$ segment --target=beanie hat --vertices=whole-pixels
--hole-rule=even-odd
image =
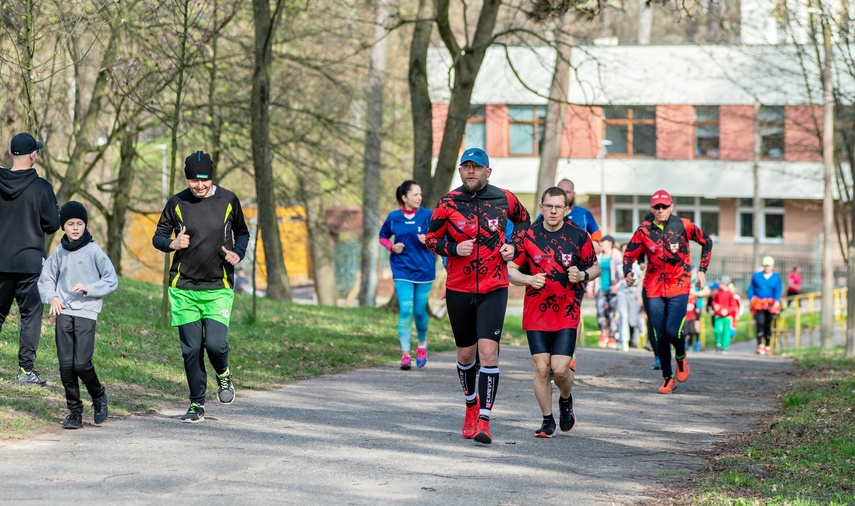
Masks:
[[[80,202],[74,201],[70,201],[63,205],[60,211],[60,220],[62,227],[69,219],[78,219],[82,220],[88,226],[88,214],[85,207]]]
[[[184,170],[186,179],[213,180],[214,170],[213,162],[209,154],[205,153],[202,151],[197,151],[186,158]]]

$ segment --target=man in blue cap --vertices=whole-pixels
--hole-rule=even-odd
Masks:
[[[21,385],[43,385],[47,382],[33,369],[40,338],[43,307],[40,297],[37,283],[46,257],[45,236],[55,233],[60,228],[60,216],[59,207],[52,186],[44,179],[40,177],[33,165],[40,151],[45,146],[27,132],[15,135],[11,142],[12,168],[0,168],[0,240],[5,245],[0,250],[0,329],[8,316],[13,300],[17,302],[20,322],[19,355],[19,370],[14,383]]]
[[[466,413],[462,431],[463,437],[485,444],[491,443],[490,416],[499,380],[498,352],[508,295],[508,261],[512,260],[516,250],[522,246],[522,241],[530,222],[529,213],[512,192],[489,185],[488,180],[492,170],[486,153],[481,148],[469,148],[461,156],[458,171],[463,184],[442,197],[432,215],[425,241],[426,247],[432,252],[447,257],[446,299],[449,318],[457,347],[457,368],[466,403]],[[515,224],[511,237],[507,236],[506,225],[509,220]],[[480,378],[477,382],[476,351],[480,359]]]

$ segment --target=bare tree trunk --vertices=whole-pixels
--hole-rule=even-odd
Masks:
[[[755,268],[759,263],[762,214],[762,200],[760,196],[760,189],[759,164],[762,154],[762,138],[760,130],[760,113],[761,107],[759,102],[755,101],[753,118],[754,126],[754,149],[752,170],[753,180],[753,217],[752,225],[753,231],[752,258]]]
[[[501,0],[485,0],[482,4],[474,36],[471,41],[467,40],[463,46],[458,43],[449,20],[449,0],[437,0],[437,25],[439,34],[453,60],[454,78],[448,114],[434,176],[428,201],[435,204],[450,187],[457,163],[457,159],[468,119],[472,93],[477,75],[488,47],[493,43],[493,31],[501,4]]]
[[[649,45],[650,43],[652,27],[653,13],[652,9],[647,4],[647,0],[638,0],[638,19],[637,40],[639,45]]]
[[[274,29],[281,5],[281,0],[276,1],[272,14],[269,0],[253,0],[253,13],[255,30],[254,51],[254,61],[251,98],[251,135],[257,199],[259,225],[264,234],[262,238],[267,272],[267,296],[271,298],[291,300],[291,292],[283,257],[283,252],[276,214],[275,180],[273,175],[270,139],[270,77],[272,62],[272,42]]]
[[[113,190],[112,206],[107,217],[107,254],[113,264],[118,275],[122,275],[122,250],[126,217],[130,205],[133,182],[133,165],[136,155],[136,145],[138,133],[135,129],[129,131],[121,138],[119,172]]]
[[[358,297],[359,305],[371,307],[375,306],[378,271],[379,251],[378,237],[380,228],[379,205],[379,196],[381,164],[381,134],[383,125],[384,92],[387,52],[387,44],[386,31],[383,25],[388,15],[388,0],[377,0],[375,20],[374,42],[371,53],[368,83],[368,101],[363,180],[363,231],[361,243],[361,277]]]
[[[433,23],[433,0],[419,0],[418,20],[415,24],[409,57],[409,68],[408,81],[410,93],[413,122],[414,161],[413,178],[420,184],[424,197],[422,205],[433,209],[436,203],[427,197],[432,194],[432,179],[433,129],[432,104],[429,96],[426,66],[427,56]]]
[[[316,296],[320,305],[337,306],[337,294],[334,263],[330,241],[330,236],[325,219],[325,208],[323,202],[323,196],[320,189],[320,181],[316,172],[312,171],[307,171],[298,176],[301,192],[305,199],[307,222],[312,260],[312,265]]]
[[[557,166],[560,156],[560,148],[564,127],[564,121],[567,108],[568,85],[571,53],[572,47],[569,34],[570,30],[565,28],[562,16],[557,19],[554,31],[554,41],[556,45],[556,57],[550,89],[550,97],[546,109],[544,136],[540,156],[539,176],[536,194],[537,199],[548,188],[555,185]]]
[[[834,156],[834,86],[832,74],[832,47],[830,19],[824,17],[822,24],[823,30],[824,62],[822,71],[824,104],[823,113],[823,128],[822,143],[824,174],[823,218],[822,222],[823,236],[822,274],[821,321],[821,350],[831,350],[834,346],[834,323],[833,290],[834,286],[831,238],[833,223],[834,201],[832,192]]]

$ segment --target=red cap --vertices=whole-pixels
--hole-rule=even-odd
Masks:
[[[672,201],[671,195],[667,191],[663,190],[658,190],[651,196],[650,203],[651,207],[663,204],[667,206],[671,205]]]

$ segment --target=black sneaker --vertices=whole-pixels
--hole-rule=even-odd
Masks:
[[[83,427],[82,418],[82,414],[79,412],[71,412],[61,424],[64,429],[79,429]]]
[[[194,402],[190,406],[186,414],[181,416],[180,421],[190,423],[196,423],[204,421],[204,417],[205,411],[204,405],[199,404]]]
[[[570,431],[576,424],[576,417],[573,404],[571,398],[566,399],[559,397],[559,408],[560,412],[559,423],[561,431],[566,432]]]
[[[96,424],[100,424],[107,419],[109,415],[108,410],[108,396],[106,390],[100,398],[93,399],[92,405],[94,412],[94,421]]]
[[[543,420],[541,427],[535,432],[535,437],[540,438],[551,438],[555,436],[556,425],[554,419]]]
[[[224,404],[231,404],[235,398],[235,390],[232,383],[231,377],[231,373],[228,369],[223,376],[217,375],[218,390],[217,395],[220,402]]]
[[[43,386],[46,384],[46,380],[40,377],[38,373],[34,370],[26,371],[21,367],[19,373],[14,381],[14,384],[21,385],[34,385]]]

